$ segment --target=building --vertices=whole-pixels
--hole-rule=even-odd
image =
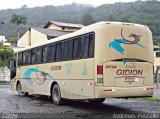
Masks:
[[[40,42],[41,42],[55,38],[66,34],[71,33],[80,29],[85,25],[78,24],[66,23],[65,23],[50,21],[42,28],[29,28],[25,34],[19,39],[17,43],[17,47],[21,48],[24,47],[39,43]]]
[[[51,21],[50,21],[43,27],[49,29],[54,29],[64,31],[72,31],[70,32],[76,31],[82,28],[83,27],[85,26],[81,24],[66,23]]]
[[[7,39],[5,39],[5,36],[0,35],[0,43],[8,42],[7,41]]]
[[[155,46],[154,44],[154,72],[155,74],[157,70],[159,66],[160,69],[160,47],[159,46]]]
[[[53,38],[60,37],[58,36],[64,35],[72,32],[62,31],[60,31],[52,29],[40,28],[29,28],[31,29],[27,29],[29,30],[19,39],[17,43],[17,47],[21,47],[20,48],[28,46],[41,42],[52,39]]]

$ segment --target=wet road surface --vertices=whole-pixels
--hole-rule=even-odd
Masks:
[[[70,118],[68,119],[74,118],[78,119],[97,118],[97,119],[104,118],[142,118],[147,117],[160,118],[160,102],[153,102],[141,101],[134,99],[129,100],[121,99],[107,99],[101,104],[93,104],[83,101],[67,101],[65,105],[59,106],[57,106],[53,104],[51,99],[46,96],[28,95],[30,96],[25,97],[21,97],[17,95],[16,91],[11,91],[9,85],[0,85],[0,118],[56,118]]]

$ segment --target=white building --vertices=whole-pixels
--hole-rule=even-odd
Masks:
[[[156,73],[156,71],[158,68],[159,66],[160,68],[160,47],[159,46],[155,46],[154,44],[154,73]]]
[[[7,39],[5,39],[5,36],[0,35],[0,43],[7,42]]]

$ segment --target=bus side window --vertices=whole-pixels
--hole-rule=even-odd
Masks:
[[[36,58],[35,56],[36,61],[34,62],[39,63],[43,62],[42,61],[42,47],[38,47],[37,49],[36,47]]]
[[[31,55],[30,51],[26,51],[22,53],[22,65],[29,65],[30,63],[30,55]]]
[[[11,73],[10,72],[11,80],[16,76],[16,61],[12,59],[12,60],[9,61],[9,66]]]
[[[42,62],[45,63],[47,62],[47,46],[46,46],[42,48],[43,52],[42,50]]]
[[[89,35],[89,56],[90,58],[94,57],[94,49],[95,45],[94,47],[95,42],[94,44],[95,40],[95,37],[93,33]]]
[[[80,37],[78,37],[74,39],[74,44],[73,55],[73,59],[80,59],[81,55],[81,52],[82,48],[81,50],[82,46],[81,48],[82,44],[82,38]]]
[[[31,57],[31,51],[27,51],[26,54],[26,64],[29,65],[30,65]]]
[[[72,56],[73,46],[73,40],[66,40],[64,43],[64,57],[63,55],[64,60],[72,60]]]
[[[56,60],[55,59],[56,45],[54,44],[47,46],[47,60],[48,62],[52,62]]]
[[[22,65],[27,65],[25,64],[26,62],[26,52],[22,52]]]
[[[64,43],[60,42],[56,44],[56,61],[61,61],[63,57],[63,44]]]
[[[16,63],[17,59],[16,61],[17,57],[17,54],[16,53],[12,55],[13,56],[9,58],[7,64],[10,70],[10,74],[11,80],[16,76]]]
[[[19,52],[18,55],[18,66],[21,66],[22,64],[22,52]]]
[[[31,64],[35,64],[36,62],[36,49],[32,49],[31,52]]]
[[[84,35],[82,41],[82,46],[81,50],[82,48],[81,53],[81,58],[87,58],[89,53],[89,35]]]

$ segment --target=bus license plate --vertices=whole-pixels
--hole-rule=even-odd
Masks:
[[[125,78],[125,82],[135,82],[135,78]]]

